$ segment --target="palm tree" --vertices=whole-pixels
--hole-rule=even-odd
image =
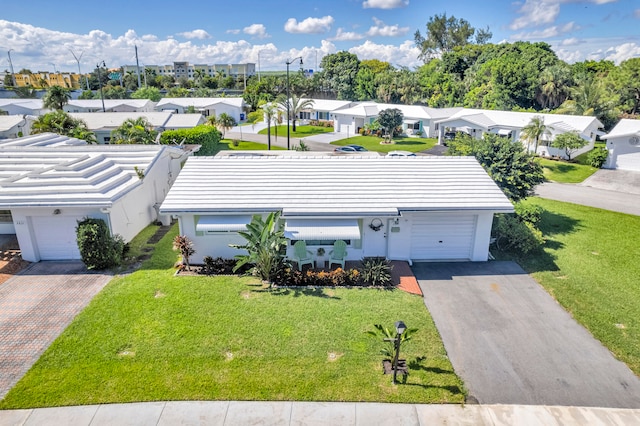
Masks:
[[[49,88],[47,92],[43,98],[43,106],[46,108],[58,110],[62,110],[64,106],[68,103],[71,98],[70,90],[57,85]]]
[[[288,105],[289,107],[290,116],[293,121],[292,129],[294,133],[296,130],[296,117],[302,110],[307,109],[313,106],[314,102],[312,99],[304,99],[292,93],[290,100],[290,105],[286,97],[282,96],[278,98],[278,102],[282,109],[286,111]]]
[[[544,118],[541,116],[534,116],[527,125],[523,128],[521,133],[521,137],[527,141],[527,146],[529,147],[531,141],[535,141],[534,153],[537,153],[537,149],[541,136],[550,136],[553,128],[544,124]]]
[[[121,126],[111,132],[111,136],[116,144],[150,144],[154,143],[158,132],[154,130],[152,126],[145,117],[140,117],[136,119],[126,119]]]
[[[216,121],[218,128],[222,130],[223,135],[223,139],[224,138],[226,131],[230,129],[237,124],[233,117],[226,113],[221,113],[218,117]]]
[[[75,119],[61,109],[56,111],[39,116],[37,120],[33,124],[31,130],[31,134],[44,133],[54,133],[84,140],[91,144],[96,143],[96,138],[94,133],[88,129],[86,123],[81,120]]]
[[[271,131],[270,129],[272,120],[277,116],[278,107],[271,102],[262,106],[264,113],[264,118],[267,124],[268,150],[272,149],[271,148]]]
[[[571,72],[568,66],[564,65],[554,65],[547,68],[541,73],[540,80],[540,85],[538,97],[538,101],[543,108],[555,109],[563,103],[567,98],[569,91],[569,87],[571,80]]]

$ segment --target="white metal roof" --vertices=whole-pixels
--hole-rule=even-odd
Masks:
[[[353,103],[353,101],[335,100],[322,99],[308,98],[302,98],[301,101],[309,100],[313,101],[313,105],[306,109],[317,111],[326,111],[331,112],[335,110],[341,109],[346,107]]]
[[[63,146],[70,146],[85,145],[88,143],[83,140],[60,135],[52,133],[43,133],[12,139],[8,139],[0,140],[0,148],[11,147],[20,147],[30,146],[39,147],[46,146],[50,147]]]
[[[640,135],[640,120],[630,119],[621,119],[615,127],[607,134],[600,138],[605,139],[621,137],[637,135]]]
[[[118,145],[114,146],[96,145],[80,146],[38,147],[9,147],[0,149],[0,208],[7,208],[41,206],[84,206],[107,207],[127,192],[142,183],[134,167],[146,171],[166,150],[175,150],[171,147],[152,145]]]
[[[0,115],[0,131],[6,131],[10,130],[17,125],[22,124],[20,123],[26,122],[22,115]]]
[[[0,98],[0,110],[4,106],[13,105],[17,105],[27,109],[38,110],[43,109],[43,103],[42,99],[27,99],[5,98]]]
[[[167,122],[162,127],[173,129],[178,128],[192,128],[200,124],[203,124],[205,120],[203,115],[199,113],[190,113],[186,114],[172,114],[169,118]]]
[[[140,117],[145,117],[154,128],[164,127],[173,112],[93,112],[91,113],[69,113],[74,118],[83,120],[87,125],[88,129],[93,131],[103,129],[114,129],[122,125],[128,119],[136,119]]]
[[[240,108],[245,104],[243,97],[213,97],[203,98],[197,97],[195,98],[163,98],[157,103],[156,108],[161,109],[169,105],[174,105],[184,107],[193,106],[196,108],[203,108],[213,106],[217,104],[222,103]]]
[[[298,156],[281,156],[225,157],[195,157],[189,158],[161,207],[163,213],[193,212],[205,214],[209,212],[224,213],[260,212],[282,210],[285,216],[322,216],[345,217],[374,214],[396,214],[403,210],[462,210],[477,209],[497,211],[513,211],[511,203],[473,157],[402,157]]]
[[[143,108],[153,101],[146,99],[104,99],[104,103],[105,109],[112,109],[124,105],[136,108]],[[74,99],[69,101],[67,105],[80,108],[91,108],[102,109],[102,99]]]

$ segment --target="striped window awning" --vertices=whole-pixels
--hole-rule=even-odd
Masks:
[[[232,216],[201,216],[198,220],[196,227],[196,231],[211,232],[234,232],[246,230],[246,225],[250,223],[252,218],[251,216],[243,215],[241,216],[236,215]]]
[[[288,219],[285,224],[285,237],[294,240],[356,240],[361,238],[358,223],[356,219],[316,219],[310,220]]]

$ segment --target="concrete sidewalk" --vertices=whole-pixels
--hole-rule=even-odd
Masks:
[[[462,425],[633,425],[640,424],[640,410],[547,406],[485,405],[442,405],[410,404],[353,403],[300,402],[198,401],[159,402],[82,406],[0,411],[0,425],[83,425],[100,426],[200,424],[213,425],[363,425],[413,425],[420,426],[441,424]]]
[[[262,143],[266,145],[268,143],[268,139],[267,135],[243,132],[242,134],[234,132],[227,132],[224,139],[235,139]],[[309,147],[311,151],[327,151],[325,152],[333,151],[336,147],[329,144],[320,142],[307,142],[305,139],[305,144]],[[286,133],[283,135],[278,135],[277,139],[273,134],[271,138],[271,146],[277,146],[287,149],[287,140]],[[293,149],[300,144],[300,139],[296,138],[290,137],[290,149]]]
[[[640,195],[636,194],[598,188],[594,187],[563,183],[547,182],[536,187],[535,193],[538,197],[582,205],[639,216],[640,216]]]

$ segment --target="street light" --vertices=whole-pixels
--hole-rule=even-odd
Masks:
[[[289,65],[295,61],[299,59],[301,68],[303,65],[303,61],[301,56],[296,58],[295,58],[286,62],[287,69],[286,70],[287,94],[287,150],[290,150],[290,113],[291,103],[290,94],[289,71]]]
[[[80,65],[80,59],[81,59],[84,52],[82,51],[79,56],[76,56],[76,55],[73,50],[69,48],[68,50],[71,52],[75,59],[77,63],[78,69],[78,78],[81,79],[81,74],[82,76]],[[86,77],[85,75],[86,86],[88,92],[90,89],[89,84],[87,75]]]
[[[16,82],[15,77],[14,70],[11,58],[10,52],[14,50],[12,47],[8,52],[8,56],[11,72],[12,80],[12,84],[14,88],[16,86]]]
[[[102,105],[103,112],[107,112],[106,111],[104,100],[103,91],[102,87],[100,67],[103,66],[106,68],[106,64],[105,64],[104,60],[100,63],[99,61],[97,65],[96,65],[98,72],[98,80],[99,88],[102,104]]]
[[[395,326],[397,333],[395,340],[395,353],[393,365],[393,384],[397,384],[397,379],[396,381],[398,366],[398,361],[400,349],[401,338],[402,334],[406,331],[406,324],[402,321],[396,321]]]
[[[51,63],[49,64],[53,65],[55,75],[56,74],[58,73],[57,70],[55,63]]]

